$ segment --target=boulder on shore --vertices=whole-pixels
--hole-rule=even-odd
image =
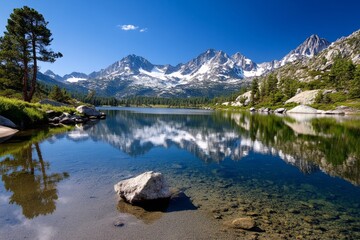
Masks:
[[[245,106],[246,106],[250,104],[251,95],[251,91],[248,91],[244,93],[245,94],[240,95],[236,98],[235,102],[239,102],[239,104],[242,100],[242,98],[244,102],[242,102],[244,103],[240,105]]]
[[[300,92],[296,95],[286,101],[285,100],[285,104],[290,103],[294,103],[306,105],[307,104],[311,104],[315,103],[315,99],[317,95],[320,91],[321,90],[309,90],[301,92]]]
[[[170,198],[171,194],[169,187],[164,178],[162,174],[158,172],[149,171],[130,179],[124,180],[114,185],[114,190],[119,194],[121,198],[132,204],[139,204],[144,203],[150,200],[158,200]]]
[[[316,114],[321,113],[323,112],[309,106],[303,105],[299,105],[295,107],[288,111],[286,112],[289,113],[295,113],[312,114]]]
[[[101,113],[94,108],[84,105],[80,105],[82,106],[78,106],[76,109],[78,112],[87,116],[93,116],[100,117]]]
[[[276,113],[282,114],[286,112],[286,108],[278,108],[273,112]]]
[[[12,122],[12,121],[7,118],[4,117],[0,115],[0,125],[3,126],[11,128],[17,128],[16,124]]]

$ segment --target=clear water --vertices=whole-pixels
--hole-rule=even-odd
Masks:
[[[239,217],[250,217],[256,221],[258,238],[291,239],[360,239],[360,120],[353,117],[320,117],[305,115],[282,116],[195,110],[173,109],[110,108],[101,110],[107,112],[107,119],[71,129],[57,128],[25,132],[0,145],[0,239],[16,239],[14,231],[21,231],[21,238],[61,239],[61,231],[81,228],[79,221],[90,219],[95,222],[119,212],[132,214],[148,225],[159,220],[160,215],[149,216],[116,204],[112,186],[118,181],[150,170],[163,172],[173,188],[185,194],[189,199],[180,203],[187,208],[205,212],[209,218],[215,219],[222,226],[229,226],[232,220]],[[248,231],[233,231],[240,236],[247,236]]]

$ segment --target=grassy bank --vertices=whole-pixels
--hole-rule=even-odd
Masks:
[[[66,112],[72,113],[75,112],[75,109],[71,107],[56,107],[49,105],[45,105],[37,103],[31,103],[25,102],[21,100],[13,99],[2,97],[0,97],[0,115],[6,117],[12,121],[21,128],[29,128],[38,126],[44,124],[48,122],[46,111],[51,110],[59,113]]]

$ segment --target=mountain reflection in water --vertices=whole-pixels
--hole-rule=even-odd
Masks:
[[[91,122],[71,130],[64,128],[36,131],[31,132],[30,136],[18,136],[12,140],[1,144],[0,155],[0,171],[5,190],[11,192],[9,203],[20,205],[26,219],[55,212],[56,207],[57,193],[57,184],[70,175],[66,173],[52,173],[49,159],[43,159],[40,142],[46,141],[53,143],[62,138],[76,142],[89,140],[106,142],[132,157],[144,155],[155,147],[167,148],[174,147],[185,150],[207,163],[220,163],[226,159],[238,161],[247,156],[252,152],[267,155],[277,156],[287,163],[297,167],[303,174],[311,174],[320,170],[329,175],[339,177],[356,185],[360,185],[360,127],[360,121],[353,117],[324,117],[305,115],[282,116],[227,112],[191,111],[184,115],[180,112],[168,114],[159,112],[143,111],[137,109],[123,110],[105,110],[108,116],[105,121]]]
[[[360,127],[360,121],[354,117],[323,117],[307,115],[294,115],[286,116],[223,112],[196,114],[163,114],[122,110],[123,111],[109,110],[107,122],[102,121],[85,129],[79,128],[71,132],[67,137],[74,141],[82,141],[90,138],[95,141],[104,141],[132,156],[137,156],[145,154],[155,147],[163,147],[167,148],[174,146],[186,150],[206,162],[220,162],[226,158],[238,161],[248,155],[250,151],[277,156],[286,162],[297,167],[304,173],[309,174],[320,170],[332,176],[338,176],[356,185],[360,184]]]
[[[360,121],[354,117],[338,117],[299,115],[267,115],[244,113],[185,110],[116,108],[106,109],[107,119],[72,128],[53,128],[19,133],[10,140],[0,144],[0,235],[8,239],[28,238],[37,239],[44,235],[43,230],[47,228],[49,239],[60,239],[90,230],[89,226],[97,226],[94,231],[114,231],[117,237],[119,228],[107,228],[114,223],[135,224],[159,223],[174,212],[203,211],[206,215],[214,218],[223,228],[225,223],[241,216],[254,218],[264,239],[292,239],[296,236],[305,239],[360,239],[359,215],[360,177]],[[170,186],[185,194],[187,198],[172,199],[166,209],[149,210],[136,208],[115,201],[113,185],[117,182],[145,171],[160,171],[166,176]],[[237,232],[239,238],[248,239],[253,232]]]

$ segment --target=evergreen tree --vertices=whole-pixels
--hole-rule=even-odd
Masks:
[[[282,91],[285,98],[285,100],[289,99],[295,95],[298,87],[298,82],[296,80],[288,78],[286,78],[281,80]]]
[[[278,81],[275,75],[274,74],[270,74],[267,79],[266,90],[267,96],[271,96],[275,95],[275,94],[277,91],[277,83]]]
[[[57,58],[62,57],[62,53],[56,53],[49,49],[52,40],[50,31],[47,27],[48,22],[46,22],[43,16],[35,10],[26,6],[15,9],[8,20],[8,21],[4,35],[0,40],[0,62],[8,74],[12,67],[18,70],[16,72],[21,73],[20,79],[16,81],[21,81],[23,97],[24,100],[30,102],[36,90],[36,81],[38,68],[37,61],[54,62]]]
[[[357,65],[356,70],[355,69],[353,80],[351,81],[350,96],[353,98],[360,98],[360,65]]]
[[[353,80],[355,71],[355,66],[352,62],[351,60],[347,60],[341,57],[341,56],[337,56],[339,57],[336,57],[330,71],[328,79],[330,83],[331,84],[338,90],[342,90],[347,89],[347,87],[349,83],[349,81]]]
[[[49,95],[50,100],[51,99],[59,102],[63,102],[64,101],[64,97],[63,93],[60,88],[56,85],[55,85],[51,91]]]
[[[255,105],[257,101],[258,101],[260,96],[259,89],[258,79],[256,78],[254,79],[253,79],[251,87],[251,94],[250,99],[251,105]]]

